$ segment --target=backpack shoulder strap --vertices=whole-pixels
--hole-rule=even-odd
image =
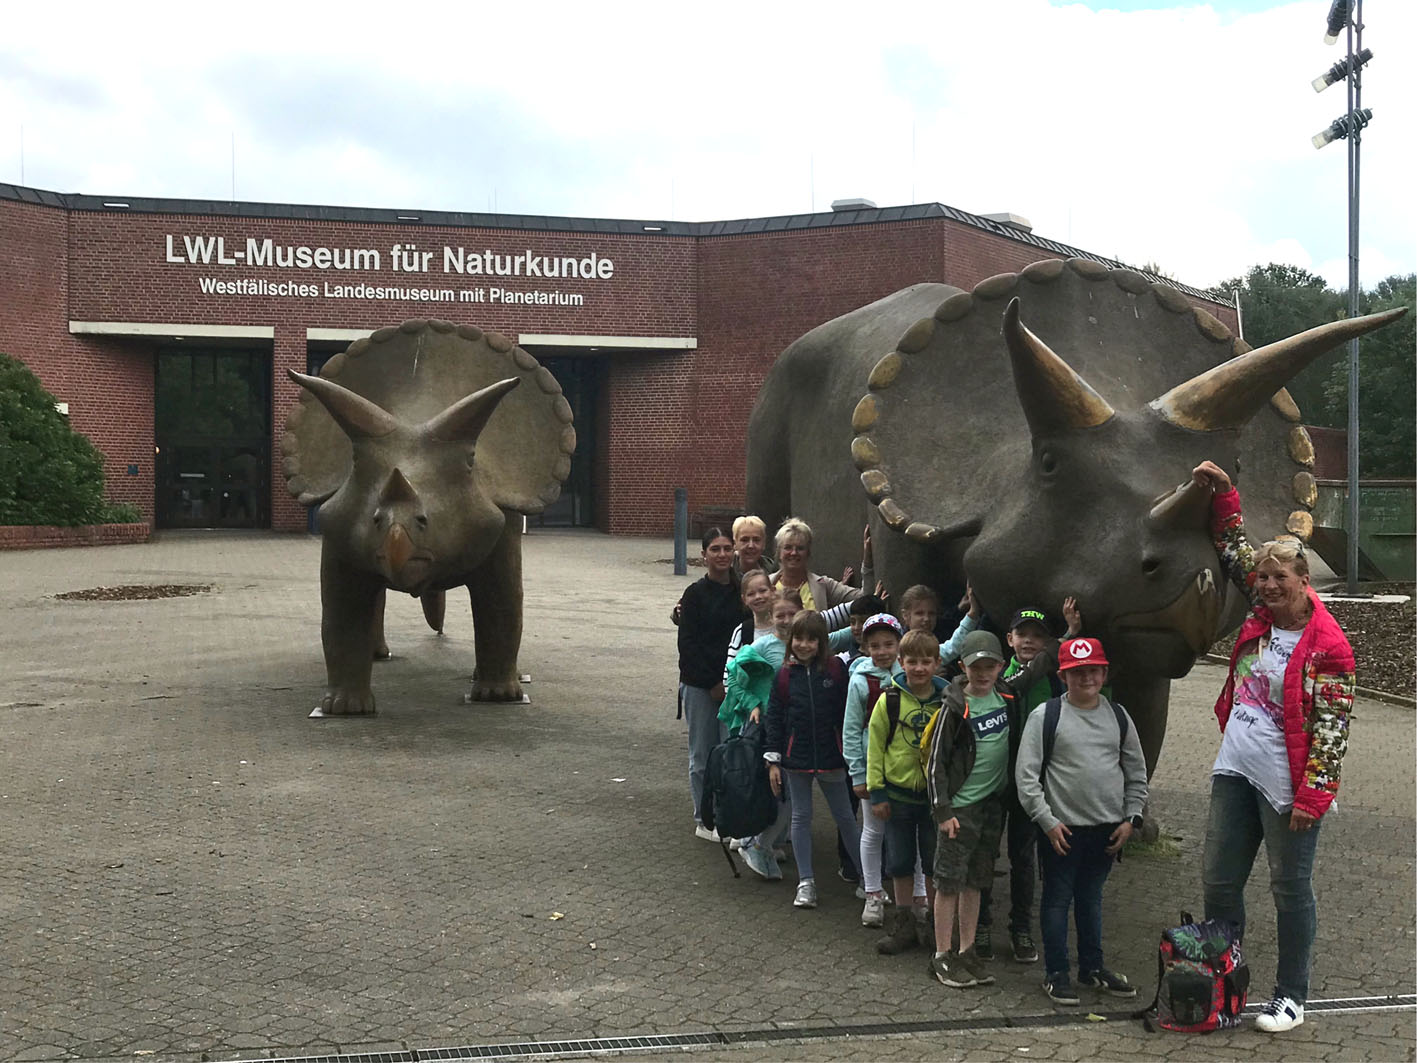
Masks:
[[[790,695],[790,681],[788,668],[785,663],[778,671],[775,681],[776,692],[785,710],[787,706]]]
[[[1109,699],[1116,719],[1119,731],[1119,763],[1122,755],[1129,728],[1128,716],[1122,706],[1113,700]]]
[[[1044,711],[1043,732],[1043,749],[1039,773],[1040,781],[1044,778],[1053,750],[1056,740],[1056,734],[1061,714],[1061,698],[1054,697],[1045,702],[1043,707]]]
[[[900,716],[900,690],[893,685],[885,691],[887,715],[889,723],[887,736],[885,742],[885,747],[889,748],[898,727]]]

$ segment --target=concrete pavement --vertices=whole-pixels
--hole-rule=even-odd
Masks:
[[[293,1056],[708,1030],[748,1039],[713,1056],[856,1059],[1159,1057],[1413,1059],[1412,1010],[1316,1015],[1292,1034],[1146,1035],[1135,1022],[994,1028],[1055,1012],[1037,987],[1042,971],[995,961],[998,985],[956,992],[926,980],[923,953],[880,958],[849,889],[830,874],[829,816],[817,816],[822,907],[811,913],[791,908],[792,884],[732,878],[719,850],[692,837],[682,722],[674,721],[675,646],[666,611],[688,579],[672,576],[669,543],[545,531],[527,537],[527,611],[521,670],[534,674],[531,706],[462,705],[472,665],[472,624],[463,602],[450,600],[447,636],[433,637],[411,598],[390,599],[388,637],[396,658],[375,668],[378,717],[307,721],[321,687],[317,540],[297,536],[167,532],[144,546],[0,554],[4,666],[0,681],[0,1057],[29,1060]],[[1324,824],[1317,875],[1320,916],[1313,997],[1362,997],[1414,992],[1414,713],[1364,701],[1355,715],[1339,813]],[[1184,907],[1200,909],[1198,854],[1216,731],[1209,709],[1224,673],[1204,664],[1174,687],[1170,735],[1153,788],[1155,809],[1179,839],[1177,853],[1125,859],[1108,883],[1108,961],[1150,987],[1157,934]],[[980,1028],[894,1038],[757,1043],[751,1033],[791,1026],[974,1018]],[[60,602],[53,594],[102,584],[212,582],[210,594],[147,602]],[[1251,891],[1250,960],[1260,998],[1273,980],[1274,920],[1261,860]]]

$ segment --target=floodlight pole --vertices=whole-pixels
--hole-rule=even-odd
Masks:
[[[1346,590],[1351,596],[1358,592],[1360,498],[1359,443],[1359,340],[1356,336],[1349,341],[1348,406],[1347,439],[1348,516]],[[1347,141],[1348,219],[1348,315],[1351,320],[1359,316],[1359,178],[1361,123],[1354,120]],[[1362,47],[1362,0],[1353,0],[1346,26],[1348,69],[1346,79],[1348,116],[1356,116],[1361,108],[1361,64],[1357,59]]]

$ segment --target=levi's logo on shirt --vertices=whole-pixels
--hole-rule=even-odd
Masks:
[[[977,715],[971,712],[969,719],[973,727],[976,739],[987,739],[998,735],[1006,731],[1008,726],[1008,715],[1006,707],[1001,706]]]

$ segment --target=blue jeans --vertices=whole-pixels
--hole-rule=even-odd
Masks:
[[[1236,924],[1243,940],[1246,916],[1243,891],[1262,840],[1265,845],[1270,871],[1270,883],[1277,916],[1278,951],[1276,992],[1301,1004],[1307,1000],[1312,946],[1316,931],[1316,908],[1311,879],[1319,831],[1318,821],[1308,831],[1290,831],[1290,813],[1279,814],[1245,778],[1216,774],[1212,779],[1212,790],[1204,853],[1203,880],[1206,918],[1226,919]]]
[[[891,815],[884,825],[886,863],[885,871],[892,878],[913,878],[917,867],[933,867],[939,830],[933,819],[928,801],[919,803],[890,800]],[[905,903],[898,898],[897,903]]]
[[[859,857],[860,847],[859,827],[852,813],[848,796],[849,784],[842,769],[818,774],[783,769],[784,788],[790,796],[791,810],[791,835],[794,855],[800,880],[813,879],[811,829],[813,805],[812,790],[814,780],[825,797],[838,829],[839,838],[845,843],[858,881],[860,877]]]
[[[1057,854],[1045,834],[1037,830],[1038,861],[1042,876],[1040,922],[1046,972],[1049,976],[1069,974],[1070,970],[1068,947],[1068,909],[1073,908],[1077,936],[1078,970],[1089,972],[1103,969],[1102,932],[1102,892],[1115,858],[1105,851],[1116,825],[1070,827],[1068,853]]]
[[[709,690],[680,682],[679,695],[688,731],[689,778],[693,805],[693,816],[696,823],[701,823],[701,807],[707,762],[712,749],[727,739],[727,728],[718,719],[718,706],[714,701]]]

